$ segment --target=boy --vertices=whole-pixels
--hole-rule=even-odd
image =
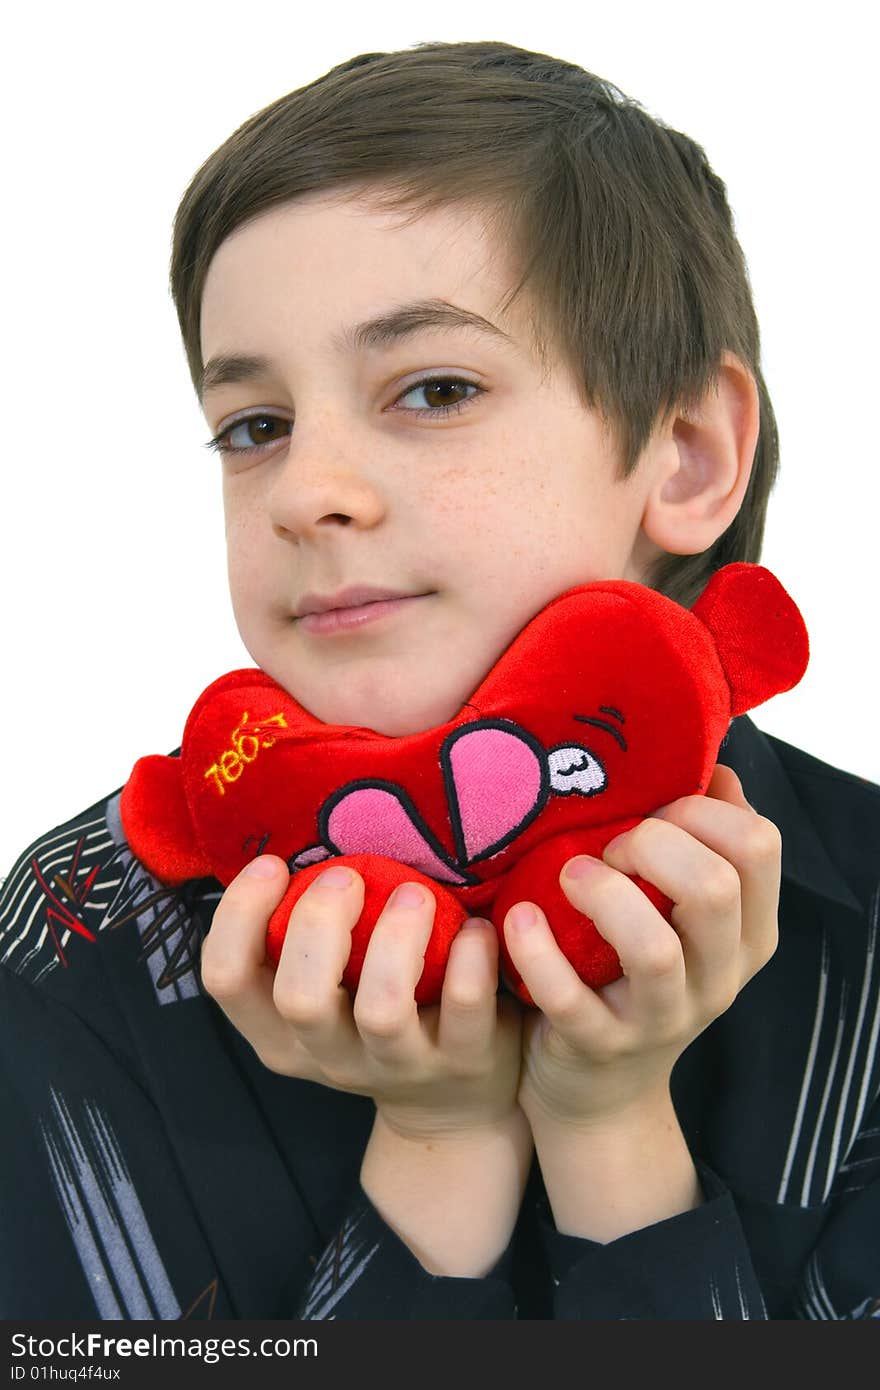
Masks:
[[[322,873],[294,908],[277,975],[264,962],[265,927],[288,882],[284,861],[263,853],[223,893],[212,879],[163,890],[129,852],[115,794],[31,847],[9,875],[2,898],[3,1017],[13,1138],[5,1151],[6,1317],[607,1318],[863,1317],[877,1298],[878,1142],[877,789],[817,762],[737,719],[706,795],[675,802],[608,847],[601,861],[571,860],[561,884],[621,955],[624,978],[593,992],[566,965],[541,914],[518,903],[503,924],[510,953],[539,1007],[529,1012],[499,986],[494,928],[474,919],[453,942],[440,1006],[419,1010],[412,999],[435,908],[430,894],[397,890],[375,927],[354,1004],[338,985],[363,897],[363,880],[339,867]],[[191,374],[222,461],[230,587],[237,624],[252,659],[320,719],[399,736],[450,720],[525,624],[561,591],[597,578],[633,578],[689,605],[722,563],[757,559],[777,448],[745,270],[721,184],[695,146],[577,67],[498,42],[359,56],[252,118],[198,170],[177,211],[171,281]],[[630,881],[639,873],[676,903],[671,927]]]

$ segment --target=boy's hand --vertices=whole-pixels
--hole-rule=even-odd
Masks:
[[[289,875],[283,859],[262,855],[229,885],[218,906],[201,952],[203,986],[272,1071],[372,1097],[388,1126],[405,1136],[424,1138],[490,1127],[515,1112],[521,1053],[521,1006],[511,995],[498,994],[498,944],[493,924],[475,918],[464,924],[451,946],[440,1004],[418,1009],[414,996],[435,911],[435,896],[416,885],[421,901],[413,907],[399,902],[400,887],[391,895],[371,934],[354,1003],[340,981],[349,955],[352,929],[363,906],[364,882],[357,872],[337,866],[318,876],[295,905],[276,972],[265,958],[267,922],[288,887]],[[348,875],[342,887],[329,886],[330,874]]]
[[[507,915],[504,928],[511,955],[539,1010],[525,1020],[523,1070],[518,1099],[533,1129],[543,1123],[605,1128],[647,1109],[666,1093],[674,1061],[698,1034],[730,1006],[745,983],[771,959],[778,942],[777,912],[781,873],[781,837],[776,827],[747,804],[737,774],[720,763],[715,769],[706,795],[681,798],[609,844],[601,861],[591,861],[585,876],[572,878],[563,871],[561,882],[569,901],[592,920],[619,954],[625,976],[596,991],[584,984],[559,949],[539,908],[535,925],[518,932]],[[671,927],[627,875],[637,874],[660,889],[674,904]]]

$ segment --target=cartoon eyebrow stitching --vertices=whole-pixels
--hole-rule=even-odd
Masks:
[[[621,723],[625,723],[625,717],[618,711],[612,707],[604,706],[600,706],[600,712],[614,715]]]
[[[579,722],[583,722],[603,729],[615,738],[625,752],[629,750],[623,736],[619,731],[606,721],[593,717],[574,715],[574,719]],[[625,722],[624,716],[617,711],[610,707],[601,706],[599,711],[611,714],[618,718],[621,722]]]
[[[268,842],[271,838],[271,832],[266,832],[258,842],[257,849],[255,853],[255,857],[262,855]],[[252,841],[257,840],[256,834],[251,834],[244,842],[241,848],[241,852],[245,853],[249,845]]]

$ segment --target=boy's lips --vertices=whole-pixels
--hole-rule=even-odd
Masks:
[[[297,620],[303,631],[314,634],[326,634],[349,631],[363,626],[404,610],[430,594],[400,594],[388,598],[372,599],[342,607],[326,608],[322,611],[312,611],[304,614]]]
[[[294,615],[299,618],[315,613],[356,608],[371,603],[386,600],[393,600],[416,596],[404,591],[400,591],[368,585],[359,585],[348,587],[328,596],[310,593],[304,595]]]

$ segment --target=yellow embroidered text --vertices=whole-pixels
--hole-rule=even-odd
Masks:
[[[206,779],[214,779],[213,784],[219,795],[225,796],[226,786],[238,781],[246,765],[253,763],[261,749],[272,747],[276,740],[270,736],[262,739],[244,729],[250,714],[245,712],[240,723],[233,732],[230,738],[231,745],[211,767],[207,769],[204,775]],[[287,728],[285,714],[279,713],[273,716],[261,719],[257,726],[261,732],[266,725],[274,724],[282,728]]]

